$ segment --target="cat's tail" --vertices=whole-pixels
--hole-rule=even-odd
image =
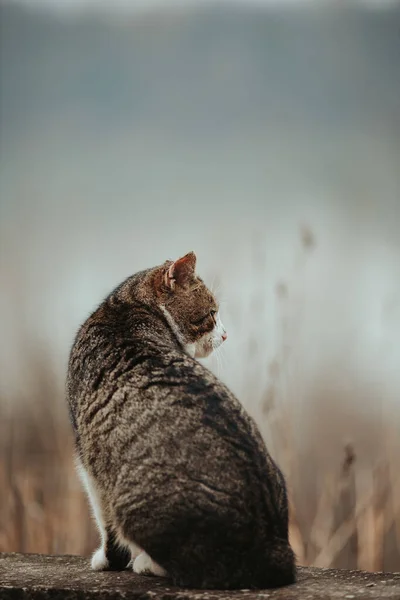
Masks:
[[[199,561],[199,556],[187,554],[174,564],[165,565],[166,569],[172,578],[173,584],[182,587],[202,589],[241,589],[248,588],[259,589],[280,587],[294,583],[296,578],[295,556],[287,540],[279,538],[273,538],[260,548],[253,548],[249,551],[234,550],[234,556],[220,555],[202,556]]]
[[[295,555],[288,541],[280,538],[275,538],[267,544],[266,553],[266,563],[261,559],[259,566],[259,571],[256,576],[257,580],[256,585],[262,587],[278,587],[291,584],[296,581],[296,560]]]

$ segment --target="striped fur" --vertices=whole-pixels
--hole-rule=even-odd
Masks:
[[[288,504],[283,476],[269,455],[256,425],[230,391],[194,357],[207,355],[227,337],[219,318],[217,301],[195,272],[196,255],[191,253],[182,258],[134,275],[114,290],[80,328],[71,351],[67,385],[69,407],[82,474],[102,538],[102,547],[94,554],[92,566],[99,569],[122,569],[130,563],[138,573],[169,574],[175,585],[198,588],[259,588],[289,584],[295,580],[295,560],[288,541]]]

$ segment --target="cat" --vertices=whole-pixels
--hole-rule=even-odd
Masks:
[[[227,335],[220,318],[217,301],[196,272],[196,255],[192,252],[181,258],[135,274],[114,290],[79,329],[70,354],[67,381],[67,393],[80,473],[88,494],[101,536],[101,545],[92,558],[92,569],[99,570],[132,568],[135,573],[170,577],[174,585],[188,588],[231,589],[275,587],[295,582],[295,558],[288,539],[288,502],[283,475],[268,453],[255,423],[229,389],[196,359],[207,356],[225,340]]]

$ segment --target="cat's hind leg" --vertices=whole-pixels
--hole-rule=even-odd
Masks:
[[[104,516],[104,511],[101,503],[100,496],[93,478],[83,466],[79,460],[77,460],[78,471],[88,496],[101,538],[101,546],[92,554],[91,565],[92,569],[97,571],[108,570],[122,570],[126,568],[131,558],[131,554],[129,550],[118,543],[115,535],[111,529],[107,527]]]
[[[119,544],[114,533],[106,528],[106,534],[105,555],[107,562],[108,566],[108,570],[122,570],[127,567],[131,560],[131,550]]]

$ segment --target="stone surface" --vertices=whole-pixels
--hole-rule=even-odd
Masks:
[[[172,587],[167,579],[144,577],[139,576],[128,570],[123,572],[92,572],[88,559],[75,556],[52,556],[28,554],[0,554],[0,600],[43,600],[52,599],[81,600],[85,599],[112,600],[222,600],[231,599],[256,600],[267,600],[283,599],[287,600],[372,599],[400,599],[400,573],[370,573],[355,571],[309,568],[298,568],[298,582],[294,585],[273,590],[207,591],[186,590]]]

